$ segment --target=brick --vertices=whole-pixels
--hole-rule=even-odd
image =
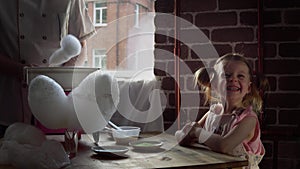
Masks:
[[[296,93],[270,93],[268,94],[268,98],[265,102],[266,107],[271,108],[280,107],[281,109],[286,108],[299,108],[300,104],[299,102],[300,98],[300,94]]]
[[[280,169],[287,169],[288,168],[292,169],[296,169],[298,168],[294,168],[293,165],[293,159],[287,158],[289,159],[285,158],[283,159],[281,158],[278,159],[278,164],[277,168]]]
[[[277,78],[272,76],[268,76],[267,79],[269,84],[270,90],[270,91],[274,91],[277,90]]]
[[[172,45],[156,45],[158,44],[155,45],[154,54],[155,60],[160,61],[165,61],[169,60],[174,57],[173,56],[174,46]]]
[[[249,0],[242,0],[244,1],[238,0],[219,0],[219,8],[220,10],[231,9],[256,9],[257,7],[257,1]]]
[[[216,12],[212,13],[200,13],[196,15],[195,24],[196,26],[201,27],[218,26],[225,26],[236,25],[237,23],[237,16],[236,12]]]
[[[182,28],[186,27],[190,27],[194,26],[193,23],[194,25],[193,15],[191,14],[182,14],[180,15],[181,19],[180,25]]]
[[[299,20],[300,16],[300,9],[296,9],[298,10],[290,10],[285,12],[283,18],[284,18],[284,22],[287,24],[300,24],[300,18]]]
[[[176,120],[177,116],[177,114],[175,110],[174,109],[166,108],[163,113],[164,121],[174,122]]]
[[[257,58],[258,56],[258,51],[257,53],[258,48],[257,43],[252,43],[248,44],[244,43],[238,43],[235,47],[235,52],[241,53],[248,57],[253,58]]]
[[[155,34],[155,43],[166,43],[167,41],[167,32],[165,31],[156,31]]]
[[[219,55],[216,50],[214,45],[210,44],[211,43],[208,43],[204,44],[194,45],[190,48],[192,49],[192,58],[195,59],[209,59],[218,58],[219,56]]]
[[[264,41],[276,41],[280,42],[285,41],[298,41],[300,38],[300,28],[298,27],[265,27],[263,30]]]
[[[300,142],[294,141],[279,141],[278,148],[278,157],[281,158],[287,158],[291,159],[296,158],[300,158]]]
[[[264,158],[272,157],[273,155],[273,142],[271,141],[264,141],[263,139],[263,144],[265,149],[265,153],[266,151]]]
[[[266,60],[264,61],[265,67],[265,73],[268,74],[285,74],[294,75],[300,73],[299,64],[300,66],[300,60],[290,59],[278,59],[276,60]]]
[[[265,25],[278,24],[282,22],[281,17],[281,11],[264,11],[262,15],[263,15],[263,18],[262,23]]]
[[[250,25],[254,26],[258,24],[257,13],[256,11],[249,11],[245,12],[241,12],[240,15],[240,23],[243,25]]]
[[[200,68],[204,66],[202,62],[196,61],[187,61],[185,62],[187,66],[189,69],[187,70],[185,70],[183,66],[182,68],[181,66],[180,73],[185,75],[189,75],[193,76],[194,72],[198,70]]]
[[[163,71],[159,69],[154,68],[154,75],[160,77],[166,76],[166,75],[165,71]]]
[[[181,108],[180,117],[180,121],[182,125],[181,127],[183,127],[187,122],[196,121],[197,121],[198,115],[198,110],[182,109]]]
[[[187,77],[186,81],[185,85],[186,83],[186,86],[187,90],[200,91],[201,91],[201,88],[197,85],[195,86],[194,76],[189,76],[191,77]]]
[[[279,77],[278,83],[279,85],[279,90],[290,91],[300,91],[300,76],[290,76],[286,77]]]
[[[212,38],[211,36],[212,41],[217,42],[237,42],[241,41],[246,42],[253,41],[254,39],[254,33],[253,29],[249,28],[225,28],[223,29],[216,29],[212,31]]]
[[[263,124],[264,126],[273,125],[277,123],[277,111],[273,109],[266,109],[265,111],[264,109],[263,116]]]
[[[209,40],[205,34],[203,33],[201,29],[190,29],[188,30],[184,29],[186,30],[181,30],[180,33],[180,37],[179,37],[181,42],[185,44],[190,43],[208,43],[209,41]]]
[[[162,82],[161,86],[163,90],[175,90],[175,82],[174,78],[170,77],[166,77],[162,79]]]
[[[298,125],[300,128],[300,114],[299,112],[300,110],[280,110],[279,115],[279,124],[290,125]]]
[[[156,0],[155,3],[155,10],[156,12],[169,13],[173,13],[174,9],[174,1],[170,0]]]
[[[300,47],[300,43],[280,43],[279,46],[279,55],[282,57],[299,57],[300,55],[299,51]]]
[[[204,98],[200,98],[204,96],[203,95],[199,93],[181,93],[181,108],[198,107],[202,107],[200,106],[204,104]]]
[[[182,12],[192,12],[209,11],[215,11],[213,10],[217,9],[217,1],[215,0],[204,1],[196,0],[183,0],[181,1],[181,5],[180,7]]]
[[[188,57],[189,59],[189,47],[186,45],[181,45],[180,50],[180,58],[183,60],[187,59]]]
[[[166,70],[165,72],[166,68],[166,63],[164,62],[159,62],[155,61],[154,70],[154,74],[157,76],[166,76]]]
[[[282,8],[295,7],[300,7],[300,2],[297,0],[265,0],[264,3],[264,5],[266,9],[269,8],[280,8],[284,9]]]
[[[214,46],[216,50],[219,55],[220,56],[224,55],[224,54],[233,52],[232,46],[228,44],[214,44]]]
[[[273,159],[267,158],[264,157],[260,163],[259,165],[260,169],[273,169]]]
[[[176,101],[175,94],[173,93],[169,93],[168,98],[168,105],[172,107],[175,107]]]
[[[154,19],[154,23],[156,27],[163,28],[174,28],[174,17],[173,15],[161,14],[157,14]]]
[[[272,58],[276,56],[277,54],[277,49],[276,44],[272,43],[264,43],[263,46],[263,57],[266,58]]]

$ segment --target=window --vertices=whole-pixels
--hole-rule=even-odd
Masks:
[[[139,16],[140,10],[139,12],[140,7],[139,4],[136,4],[135,7],[135,12],[134,10],[135,14],[135,27],[139,27]]]
[[[100,70],[106,70],[107,68],[107,61],[106,50],[102,49],[94,49],[93,56],[93,67],[100,68],[102,69]]]
[[[94,22],[95,26],[106,26],[107,24],[107,4],[105,3],[95,2],[94,5]]]
[[[87,60],[85,66],[88,67],[99,67],[107,73],[113,73],[118,78],[128,78],[135,77],[138,75],[148,78],[154,77],[154,73],[153,69],[154,65],[154,15],[155,17],[154,8],[154,0],[148,1],[138,1],[139,3],[133,3],[130,1],[119,1],[97,0],[95,1],[89,0],[89,3],[94,3],[89,5],[90,8],[94,8],[90,14],[94,21],[97,30],[97,34],[87,40]],[[152,74],[143,75],[148,72]]]

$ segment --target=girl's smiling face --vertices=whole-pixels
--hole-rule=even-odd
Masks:
[[[243,62],[241,61],[237,61],[231,60],[233,61],[223,61],[217,65],[215,66],[216,72],[218,72],[216,81],[216,85],[213,85],[218,93],[219,93],[222,99],[226,99],[225,101],[232,106],[242,106],[242,101],[245,95],[250,92],[251,86],[250,75],[248,66]]]

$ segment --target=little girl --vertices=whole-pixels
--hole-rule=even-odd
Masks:
[[[260,127],[256,112],[257,113],[261,112],[262,100],[256,87],[253,82],[253,71],[246,58],[239,54],[231,53],[219,58],[215,63],[214,67],[210,69],[200,68],[195,74],[195,80],[204,90],[206,94],[206,102],[211,101],[210,110],[197,122],[188,123],[180,130],[175,133],[176,138],[180,145],[184,146],[196,142],[204,144],[214,151],[247,158],[249,162],[248,168],[259,168],[258,165],[266,152],[260,139]]]

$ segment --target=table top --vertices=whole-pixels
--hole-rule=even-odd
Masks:
[[[130,146],[125,146],[130,150],[125,153],[125,157],[105,156],[96,153],[91,150],[91,147],[95,146],[92,135],[86,134],[82,135],[78,145],[78,152],[75,157],[71,159],[71,164],[65,168],[69,169],[78,168],[82,169],[86,168],[90,169],[107,168],[134,169],[149,168],[183,168],[187,169],[192,168],[203,169],[226,168],[232,168],[246,166],[249,162],[245,159],[214,152],[200,147],[184,147],[177,145],[176,141],[174,136],[166,133],[153,133],[149,134],[142,134],[139,140],[162,141],[163,145],[159,148],[152,151],[138,151]],[[99,146],[115,146],[116,144],[114,140],[106,133],[101,133],[100,136]],[[46,138],[56,140],[61,142],[65,141],[63,135],[51,135]]]

